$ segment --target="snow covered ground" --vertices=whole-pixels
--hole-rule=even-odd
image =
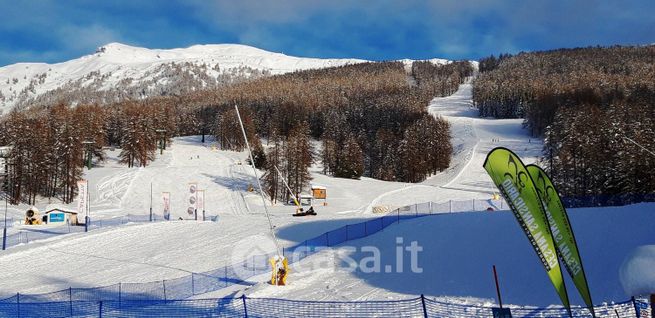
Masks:
[[[249,288],[244,292],[250,297],[268,297],[313,300],[371,300],[404,299],[420,294],[447,299],[457,298],[459,302],[494,303],[495,289],[491,265],[497,265],[504,302],[542,306],[559,303],[558,297],[531,246],[511,213],[503,211],[444,214],[402,221],[373,236],[346,243],[337,248],[326,250],[303,260],[291,269],[288,286],[282,287],[260,284]],[[646,203],[622,207],[570,209],[570,218],[579,244],[594,303],[628,300],[622,287],[619,272],[622,263],[633,248],[645,244],[653,244],[652,226],[655,222],[655,203]],[[408,247],[413,240],[422,248],[416,263],[421,273],[412,272],[410,253],[405,249],[402,254],[402,272],[397,274],[397,246]],[[374,254],[365,248],[378,248],[380,257],[380,272],[366,272],[366,268],[372,269],[374,264],[368,261]],[[585,305],[568,279],[567,284],[572,302],[578,305]],[[352,260],[361,266],[353,272],[349,266]],[[390,273],[385,272],[388,265],[392,268]],[[398,244],[398,238],[402,238],[404,244]]]
[[[186,212],[186,194],[189,182],[195,182],[206,191],[207,215],[219,215],[219,222],[181,221],[130,225],[61,236],[12,248],[0,254],[0,282],[0,295],[47,292],[70,287],[88,287],[124,282],[143,282],[175,278],[220,267],[241,261],[253,250],[261,253],[274,251],[260,197],[247,190],[249,184],[255,184],[252,168],[245,164],[246,153],[213,150],[211,139],[203,145],[199,136],[178,138],[147,168],[128,168],[117,163],[118,150],[108,152],[108,160],[84,174],[90,183],[91,217],[96,220],[134,214],[148,214],[152,186],[154,213],[162,214],[161,191],[171,192],[172,218],[192,219]],[[416,240],[425,248],[419,262],[425,275],[410,274],[368,275],[330,271],[343,265],[331,256],[348,255],[361,260],[364,254],[341,247],[308,258],[292,271],[289,286],[279,289],[260,283],[244,291],[251,297],[271,296],[310,299],[397,299],[418,294],[467,298],[478,304],[494,297],[490,269],[492,264],[498,265],[507,301],[516,303],[549,304],[558,302],[528,243],[510,214],[498,212],[421,218],[393,226],[374,236],[350,243],[353,247],[372,246],[379,248],[385,261],[389,259],[397,245],[395,238],[401,235],[406,243]],[[327,187],[328,205],[314,204],[319,216],[302,218],[291,217],[294,207],[279,203],[271,208],[273,222],[282,245],[289,246],[333,229],[374,217],[373,207],[382,206],[393,208],[416,203],[471,199],[489,199],[496,190],[482,167],[486,153],[495,146],[504,146],[514,150],[530,163],[539,156],[543,144],[521,129],[521,120],[502,120],[477,117],[477,110],[471,106],[471,85],[465,83],[455,95],[432,100],[428,110],[436,116],[443,116],[451,123],[454,149],[452,167],[420,184],[389,182],[366,178],[361,180],[339,179],[323,175],[319,164],[312,166],[313,183]],[[642,231],[646,224],[653,224],[648,211],[653,211],[654,205],[639,205],[629,208],[576,210],[572,221],[581,241],[591,241],[595,233],[611,233],[619,243],[604,239],[582,243],[583,258],[591,260],[592,292],[598,292],[597,302],[604,300],[623,300],[625,296],[618,285],[618,268],[624,253],[637,246],[654,242]],[[237,286],[200,297],[223,296],[240,291],[247,286]],[[20,219],[28,206],[23,205],[10,208],[10,216]],[[306,268],[315,261],[322,262],[329,268]],[[43,209],[57,205],[39,201],[38,208]],[[612,222],[624,222],[616,230],[610,229]],[[16,225],[9,233],[20,231],[26,227]],[[255,277],[253,284],[265,281],[267,277]],[[528,284],[526,279],[533,277],[534,285]],[[606,283],[601,281],[602,274],[609,278]],[[532,297],[525,290],[534,290]]]

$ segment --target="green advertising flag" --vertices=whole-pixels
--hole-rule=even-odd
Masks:
[[[572,279],[583,300],[593,314],[593,304],[581,260],[576,241],[571,227],[566,210],[552,182],[545,172],[539,167],[535,165],[528,165],[527,170],[535,184],[535,187],[542,201],[543,205],[560,258]]]
[[[505,148],[499,147],[492,150],[488,155],[483,166],[507,202],[540,259],[564,306],[570,310],[570,305],[553,238],[543,208],[533,181],[524,165],[517,155]]]

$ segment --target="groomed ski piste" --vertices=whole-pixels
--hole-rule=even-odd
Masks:
[[[246,189],[255,183],[252,167],[245,164],[247,153],[216,150],[211,139],[201,144],[200,136],[178,137],[152,164],[144,168],[128,168],[117,163],[118,150],[108,152],[108,159],[85,173],[89,181],[91,216],[93,222],[132,215],[148,215],[152,187],[154,213],[161,214],[160,192],[171,192],[172,222],[135,223],[58,236],[12,247],[0,254],[0,299],[21,294],[37,294],[68,289],[168,280],[225,267],[253,256],[275,252],[260,196]],[[507,211],[448,213],[400,221],[375,234],[327,248],[292,265],[287,286],[269,285],[270,273],[248,277],[244,283],[193,296],[197,299],[228,297],[276,298],[317,301],[383,301],[412,299],[422,294],[429,299],[462,305],[491,306],[497,303],[491,265],[498,267],[503,302],[513,307],[558,306],[559,300],[531,246],[511,213]],[[535,162],[542,150],[542,141],[529,136],[522,128],[522,120],[479,118],[471,102],[471,85],[466,83],[452,96],[433,99],[428,108],[433,115],[445,117],[451,124],[454,152],[451,168],[419,184],[388,182],[367,178],[356,180],[334,178],[322,174],[320,164],[312,167],[312,184],[326,186],[328,195],[327,206],[319,200],[313,204],[318,216],[298,218],[291,215],[295,207],[278,202],[270,208],[276,233],[282,245],[288,247],[348,224],[355,224],[383,216],[373,211],[423,206],[429,202],[444,206],[489,201],[497,190],[482,167],[486,154],[497,145],[514,150],[527,163]],[[643,203],[622,207],[569,209],[595,304],[625,301],[637,279],[621,265],[642,246],[654,244],[655,204]],[[186,212],[186,197],[190,181],[206,191],[206,214],[219,216],[217,221],[195,221]],[[28,206],[22,205],[8,210],[13,220],[20,220]],[[569,293],[574,305],[583,305],[582,301],[568,279]],[[414,263],[408,249],[413,243],[421,249]],[[16,224],[10,230],[10,234],[35,228]],[[380,252],[377,265],[370,262],[373,248]],[[38,202],[45,208],[61,205]]]

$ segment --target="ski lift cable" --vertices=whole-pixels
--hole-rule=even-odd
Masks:
[[[265,212],[269,225],[270,232],[272,236],[274,243],[276,247],[277,256],[282,259],[282,255],[277,238],[275,234],[273,225],[267,208],[266,201],[263,195],[263,190],[260,182],[250,146],[247,137],[243,123],[240,114],[239,110],[237,105],[235,105],[236,112],[248,151],[250,160],[255,176],[260,193],[264,208]]]

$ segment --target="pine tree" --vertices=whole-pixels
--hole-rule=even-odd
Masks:
[[[335,169],[335,177],[358,179],[362,176],[364,168],[364,160],[362,151],[355,137],[351,135],[346,140],[343,150],[340,155],[339,165]]]
[[[286,166],[283,155],[283,146],[281,138],[274,132],[269,138],[269,145],[270,147],[266,155],[265,172],[262,177],[265,190],[271,201],[275,203],[280,198],[284,198],[287,192],[285,187],[278,172],[279,169]]]
[[[306,125],[304,123],[292,129],[289,137],[285,145],[285,159],[288,185],[295,194],[301,193],[303,189],[309,185],[309,181],[311,181],[311,176],[309,172],[313,159],[312,149],[309,137],[309,131]]]

